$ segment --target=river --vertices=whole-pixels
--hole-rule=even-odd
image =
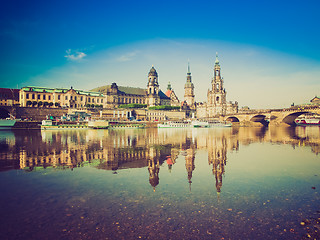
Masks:
[[[194,129],[156,129],[98,130],[60,130],[0,131],[0,214],[1,218],[0,231],[0,239],[310,239],[320,239],[320,199],[320,127],[274,127],[270,128],[250,127],[230,128]]]

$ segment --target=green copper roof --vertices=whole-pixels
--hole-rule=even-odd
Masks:
[[[21,88],[21,90],[30,92],[45,93],[65,93],[70,90],[71,90],[71,88],[52,88],[40,87],[32,86],[29,86]],[[103,94],[99,92],[91,91],[86,91],[73,89],[73,90],[79,94],[83,95],[92,96],[103,96]]]
[[[219,65],[218,54],[216,51],[216,56],[215,65]]]

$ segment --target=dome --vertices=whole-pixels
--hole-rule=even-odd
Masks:
[[[152,65],[152,67],[149,72],[148,76],[154,76],[158,77],[158,75],[154,67]]]

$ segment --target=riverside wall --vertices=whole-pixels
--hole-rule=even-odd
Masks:
[[[16,118],[21,119],[27,119],[37,121],[41,121],[45,119],[47,115],[56,116],[54,117],[59,117],[63,115],[68,113],[68,111],[67,109],[55,108],[42,108],[24,107],[17,107],[16,110]]]

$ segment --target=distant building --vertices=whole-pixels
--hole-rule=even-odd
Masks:
[[[33,87],[23,87],[20,91],[20,105],[23,107],[51,107],[55,108],[59,107],[74,108],[83,108],[94,105],[104,107],[104,95],[98,92],[92,92],[80,90],[76,90],[71,87],[70,89],[62,88],[55,88]]]
[[[189,107],[191,109],[195,109],[195,105],[194,84],[192,82],[191,77],[190,66],[188,62],[188,65],[187,80],[184,87],[185,91],[184,98],[184,100]]]
[[[116,108],[121,105],[130,104],[146,104],[149,108],[150,106],[167,105],[171,105],[171,99],[159,89],[158,75],[153,65],[148,74],[148,80],[146,89],[141,88],[127,87],[119,86],[115,83],[112,83],[112,85],[108,85],[96,88],[91,91],[99,92],[105,95],[106,101],[106,108]]]
[[[170,98],[170,105],[173,106],[180,106],[180,102],[177,96],[171,86],[170,82],[169,82],[167,87],[167,91],[166,91],[165,95]]]
[[[226,91],[224,87],[224,80],[221,75],[221,70],[219,60],[217,54],[214,67],[214,74],[213,78],[211,82],[212,86],[212,90],[208,90],[207,97],[207,103],[197,103],[197,118],[210,118],[228,114],[233,113],[238,113],[238,103],[227,102],[226,97]]]
[[[311,104],[316,105],[320,105],[320,98],[316,96],[314,98],[310,100]]]
[[[1,88],[0,89],[0,106],[9,106],[18,105],[19,103],[19,89]]]

